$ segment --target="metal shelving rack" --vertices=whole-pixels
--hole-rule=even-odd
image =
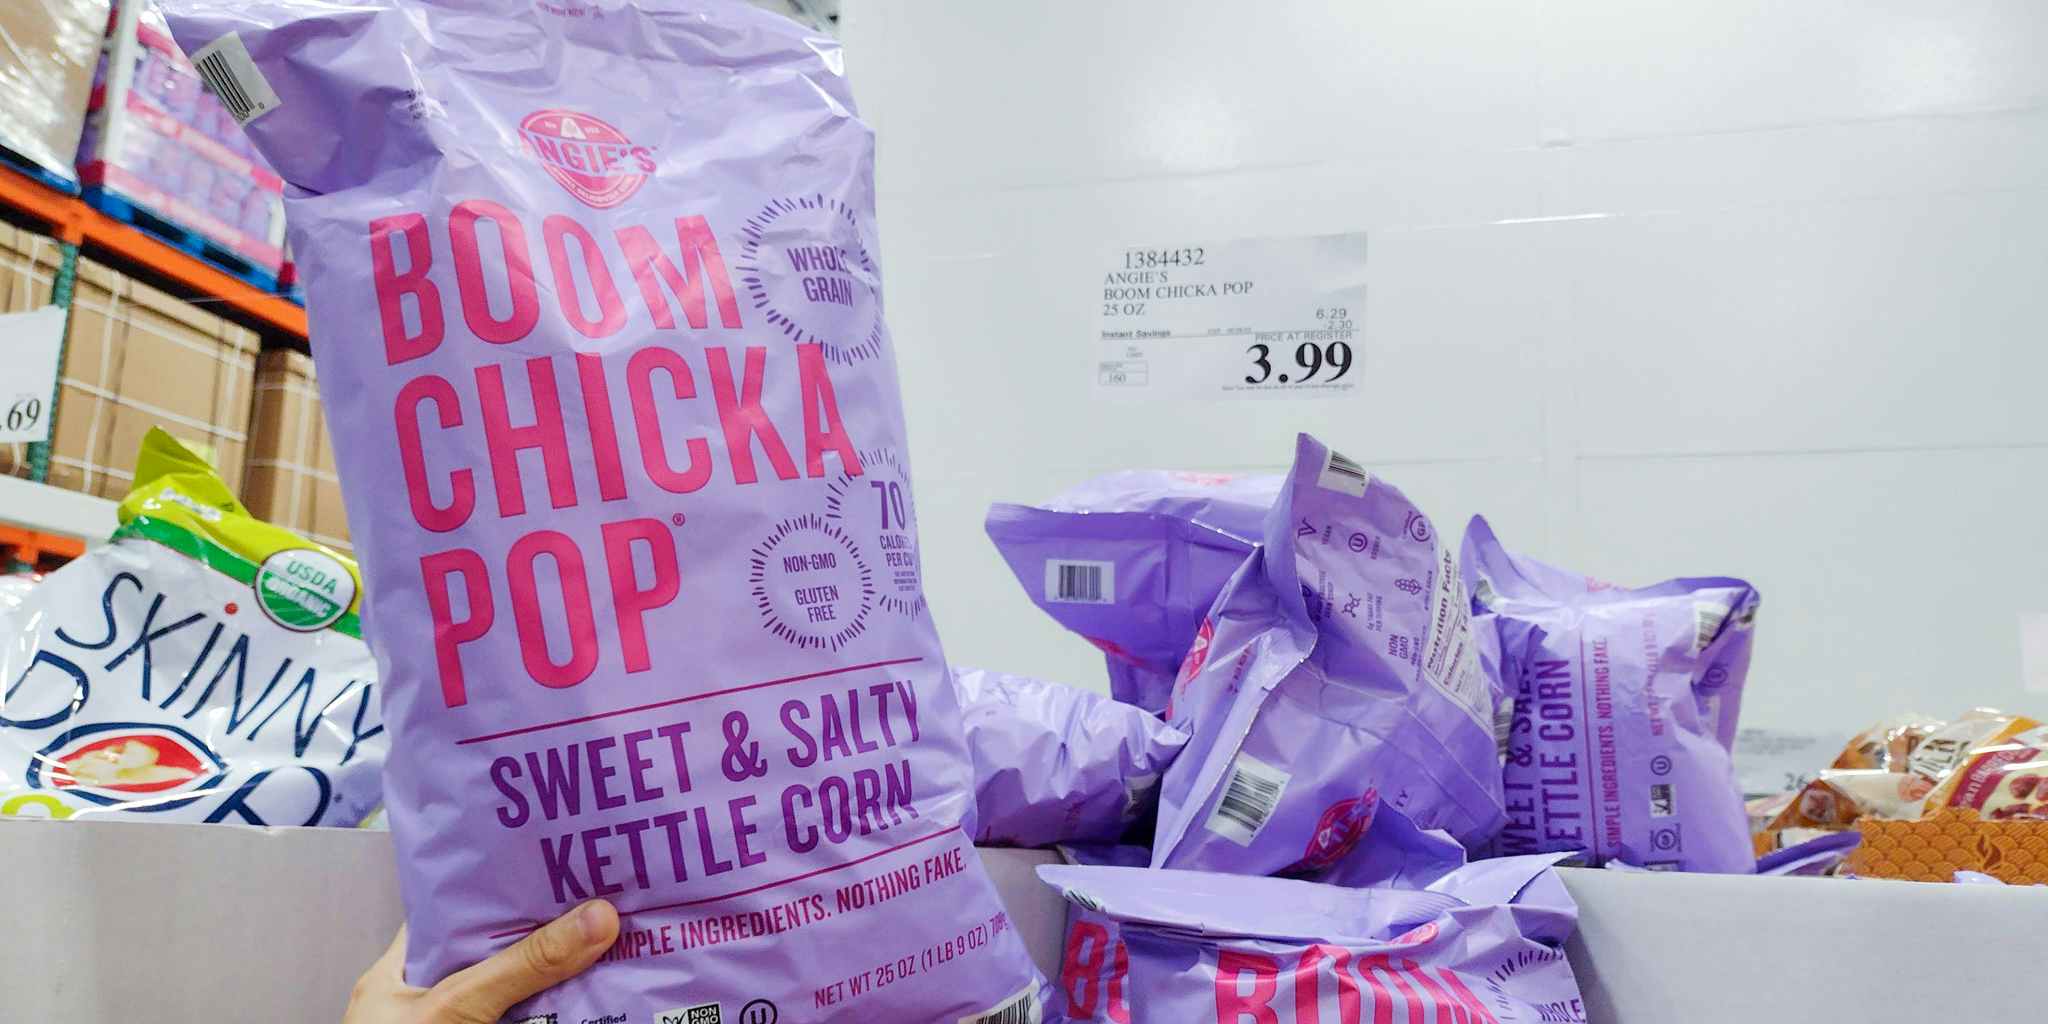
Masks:
[[[69,306],[77,259],[81,252],[177,293],[205,301],[214,311],[284,343],[306,344],[307,324],[305,309],[230,275],[146,233],[92,209],[83,202],[0,165],[0,218],[45,230],[64,246],[53,298],[57,305]],[[0,530],[11,524],[3,540],[17,548],[61,554],[74,550],[80,540],[98,541],[114,529],[114,502],[42,484],[47,474],[47,446],[34,444],[29,451],[30,480],[0,476]]]

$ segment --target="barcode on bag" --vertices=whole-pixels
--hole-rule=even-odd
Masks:
[[[213,41],[193,56],[193,64],[209,91],[219,99],[239,125],[245,126],[257,118],[282,106],[281,101],[269,82],[252,60],[238,33],[231,32]]]
[[[1693,645],[1693,653],[1697,655],[1705,650],[1719,634],[1730,610],[1726,605],[1710,603],[1700,603],[1695,605],[1695,635]]]
[[[1234,761],[1224,793],[1205,825],[1208,830],[1240,845],[1249,845],[1272,816],[1291,777],[1281,769],[1240,753]]]
[[[957,1024],[1041,1024],[1042,1012],[1035,989],[1027,988],[995,1008],[976,1015],[959,1018]]]
[[[1115,598],[1114,562],[1051,560],[1046,563],[1045,597],[1048,602],[1069,603],[1114,604]]]
[[[1321,488],[1363,498],[1370,479],[1362,466],[1333,449],[1326,451],[1326,460],[1317,480]]]

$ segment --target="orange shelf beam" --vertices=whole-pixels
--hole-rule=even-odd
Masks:
[[[32,567],[37,567],[51,558],[69,560],[83,554],[86,545],[79,539],[42,533],[0,524],[0,554],[10,554],[16,559]],[[0,571],[6,567],[0,564]]]
[[[221,301],[238,319],[258,329],[303,341],[307,336],[307,319],[304,309],[280,297],[257,288],[131,226],[94,210],[80,199],[61,194],[25,176],[0,167],[0,204],[16,209],[31,219],[47,224],[56,237],[96,255],[112,257],[115,263],[145,270],[191,292]]]

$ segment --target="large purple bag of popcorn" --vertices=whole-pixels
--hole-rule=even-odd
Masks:
[[[1585,1021],[1581,995],[1562,946],[1576,926],[1576,906],[1553,870],[1551,856],[1491,860],[1454,870],[1421,889],[1343,889],[1290,879],[1233,877],[1197,872],[1047,864],[1038,873],[1072,903],[1057,996],[1071,1021],[1104,1024],[1384,1024],[1395,1021],[1471,1024],[1544,1024]]]
[[[1748,583],[1732,578],[1687,578],[1631,590],[1577,575],[1505,551],[1484,519],[1475,516],[1466,532],[1461,561],[1475,604],[1497,628],[1505,678],[1515,687],[1514,714],[1507,736],[1504,775],[1508,822],[1496,839],[1500,853],[1581,850],[1594,865],[1615,859],[1643,868],[1739,873],[1755,870],[1755,854],[1731,754],[1760,597]]]
[[[975,840],[981,844],[1034,847],[1070,842],[1114,842],[1155,805],[1160,778],[1187,741],[1186,735],[1141,709],[1060,683],[975,669],[955,668],[952,674],[963,704],[967,744],[975,769],[976,811]]]
[[[174,31],[290,186],[290,238],[306,277],[314,353],[370,604],[364,621],[383,676],[392,748],[385,789],[410,927],[407,979],[423,986],[489,954],[589,896],[611,898],[625,917],[620,942],[592,971],[517,1008],[513,1019],[572,1021],[1011,1021],[1037,1019],[1037,977],[963,831],[973,790],[958,701],[919,592],[896,363],[883,319],[873,223],[872,132],[857,116],[836,43],[737,0],[170,0]]]
[[[1440,829],[1469,844],[1487,840],[1504,820],[1493,724],[1500,683],[1486,674],[1469,625],[1470,605],[1454,559],[1429,520],[1395,488],[1304,434],[1287,484],[1268,516],[1264,544],[1229,581],[1199,633],[1173,698],[1169,719],[1193,738],[1164,781],[1154,866],[1335,880],[1383,802],[1423,830]]]
[[[1202,620],[1219,591],[1263,535],[1263,522],[1283,480],[1273,476],[1241,476],[1135,469],[1096,477],[1038,506],[995,504],[988,513],[985,528],[1031,600],[1064,626],[1104,651],[1113,697],[1156,713],[1164,709],[1175,677]]]

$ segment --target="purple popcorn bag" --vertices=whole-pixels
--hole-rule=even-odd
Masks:
[[[1164,710],[1176,674],[1216,593],[1263,536],[1263,521],[1278,492],[1281,478],[1139,470],[1112,473],[1088,481],[1039,506],[998,504],[991,507],[984,527],[1030,598],[1060,624],[1090,641],[1105,653],[1112,697],[1156,713]]]
[[[965,835],[973,779],[942,651],[916,588],[903,419],[874,253],[871,131],[856,115],[836,43],[736,0],[384,0],[172,0],[177,35],[290,186],[290,238],[305,275],[314,354],[369,601],[363,621],[382,673],[393,749],[384,787],[410,929],[407,980],[425,986],[496,951],[588,897],[609,897],[623,916],[620,941],[591,971],[518,1007],[514,1021],[1038,1021],[1037,975]]]
[[[1114,842],[1156,802],[1158,782],[1188,737],[1142,709],[1062,684],[975,669],[954,668],[952,675],[963,705],[967,745],[975,767],[977,842],[990,845],[1047,846],[1061,842]]]
[[[1300,436],[1292,474],[1267,519],[1265,545],[1231,577],[1202,626],[1173,698],[1168,718],[1192,737],[1163,782],[1154,866],[1336,880],[1383,803],[1423,830],[1441,829],[1467,844],[1486,841],[1504,820],[1493,723],[1500,686],[1485,671],[1469,625],[1469,603],[1455,563],[1427,518],[1394,487],[1306,435]]]
[[[1198,872],[1048,864],[1038,874],[1072,904],[1058,990],[1070,1021],[1100,1024],[1361,1024],[1396,1021],[1472,1024],[1544,1024],[1585,1021],[1581,996],[1562,947],[1576,925],[1576,906],[1551,868],[1553,856],[1488,861],[1451,871],[1423,889],[1347,889],[1288,879],[1231,877]]]
[[[1581,850],[1593,865],[1616,859],[1644,868],[1739,873],[1755,870],[1755,854],[1731,754],[1760,597],[1748,583],[1732,578],[1683,578],[1643,588],[1620,588],[1506,552],[1483,518],[1474,517],[1466,532],[1461,563],[1475,603],[1497,628],[1504,675],[1517,687],[1504,767],[1508,822],[1496,840],[1499,853]]]

